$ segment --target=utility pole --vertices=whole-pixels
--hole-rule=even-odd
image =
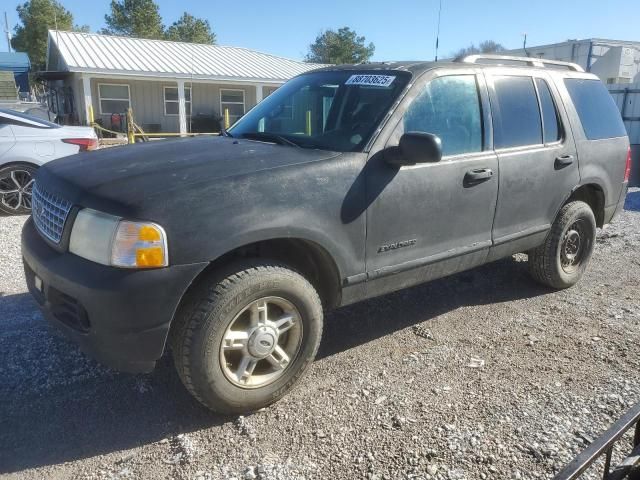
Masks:
[[[8,52],[12,52],[11,43],[11,35],[9,27],[7,12],[5,10],[4,14],[5,26],[5,31],[7,43]]]

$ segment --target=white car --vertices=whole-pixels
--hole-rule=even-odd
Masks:
[[[36,172],[39,166],[52,160],[97,148],[98,142],[94,129],[90,127],[61,126],[36,117],[10,110],[0,109],[0,213],[15,215],[29,214],[31,210],[31,192]]]

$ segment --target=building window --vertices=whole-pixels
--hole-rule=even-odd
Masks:
[[[129,85],[125,84],[98,84],[100,114],[107,115],[117,113],[119,114],[126,113],[130,105],[130,92]]]
[[[179,110],[178,87],[172,87],[164,86],[164,114],[167,116],[175,116],[179,114]],[[185,87],[185,107],[186,115],[190,116],[192,111],[191,106],[192,106],[191,87]]]
[[[221,114],[224,120],[226,116],[225,112],[228,111],[229,119],[229,126],[233,125],[238,119],[244,115],[245,111],[245,94],[244,90],[236,90],[220,89],[220,100]]]

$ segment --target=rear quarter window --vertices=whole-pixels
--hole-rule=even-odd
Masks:
[[[587,139],[592,140],[621,137],[627,134],[619,111],[613,99],[601,81],[597,80],[566,78],[564,82],[577,112]]]

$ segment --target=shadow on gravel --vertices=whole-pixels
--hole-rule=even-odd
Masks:
[[[175,372],[171,360],[165,356],[152,374],[141,376],[119,374],[102,367],[85,357],[67,340],[54,335],[46,326],[35,304],[27,294],[0,297],[0,320],[11,319],[0,333],[0,474],[76,460],[119,451],[159,441],[172,435],[199,430],[222,424],[233,419],[212,414],[202,407],[186,392]],[[549,292],[531,281],[526,273],[526,265],[509,259],[424,285],[344,308],[328,315],[319,358],[323,358],[355,347],[409,326],[423,322],[461,306],[489,304],[545,294]]]
[[[161,440],[175,434],[199,430],[224,423],[231,419],[212,414],[197,403],[184,389],[169,358],[162,358],[153,374],[139,376],[116,373],[100,366],[80,353],[76,347],[47,327],[34,302],[28,294],[0,296],[0,398],[0,474],[76,460],[131,448]]]
[[[636,190],[627,194],[625,201],[625,207],[624,205],[625,210],[636,211],[640,211],[640,190]]]
[[[324,358],[416,324],[428,321],[442,314],[463,306],[484,305],[505,302],[547,294],[551,291],[530,279],[525,262],[517,262],[510,258],[442,279],[343,308],[333,313],[326,319],[324,332],[318,358]]]

